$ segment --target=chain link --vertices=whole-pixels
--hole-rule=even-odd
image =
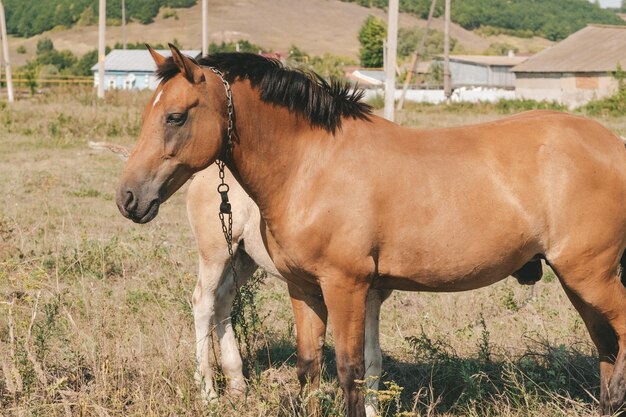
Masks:
[[[232,155],[232,148],[233,146],[232,139],[234,128],[232,91],[230,85],[221,71],[212,67],[208,68],[219,77],[223,84],[226,93],[227,103],[227,115],[228,119],[226,140],[225,147],[220,158],[216,160],[219,172],[218,172],[220,183],[217,188],[218,193],[220,193],[222,201],[220,205],[219,217],[221,222],[222,229],[227,245],[235,287],[238,293],[238,279],[234,261],[232,227],[232,211],[228,196],[229,187],[225,180],[225,160]]]

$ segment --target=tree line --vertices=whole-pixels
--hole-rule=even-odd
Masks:
[[[8,32],[13,35],[25,37],[33,36],[58,26],[70,27],[76,24],[89,25],[97,22],[98,0],[4,0]],[[145,24],[151,22],[158,13],[161,7],[189,7],[197,3],[197,0],[128,0],[126,4],[126,20],[135,20]],[[121,20],[121,0],[107,0],[107,19],[109,23],[118,24]]]
[[[560,40],[581,29],[590,23],[624,25],[626,23],[612,11],[601,9],[598,5],[585,0],[510,0],[506,1],[498,0],[451,0],[451,19],[463,27],[470,30],[480,29],[488,34],[505,33],[522,37],[539,36],[555,41]],[[427,18],[431,0],[400,0],[400,10],[417,15],[422,18]],[[386,8],[389,0],[341,0],[354,3],[367,7]],[[438,0],[435,12],[436,17],[443,15],[444,0]]]

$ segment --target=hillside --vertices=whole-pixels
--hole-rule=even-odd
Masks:
[[[7,26],[8,33],[16,36],[29,37],[60,26],[70,27],[76,24],[88,25],[95,22],[98,8],[98,0],[4,0],[6,12]],[[195,4],[198,0],[134,0],[126,2],[126,18],[145,23],[151,23],[162,7],[189,7]],[[121,0],[109,0],[107,4],[107,18],[113,21],[121,21]]]
[[[526,0],[451,0],[451,20],[469,30],[481,28],[490,28],[491,32],[509,32],[520,36],[537,35],[555,41],[560,40],[585,27],[588,23],[622,25],[626,24],[614,12],[601,9],[598,5],[587,0],[552,0],[548,1]],[[428,15],[431,4],[431,0],[402,0],[400,4],[400,11],[411,13],[424,18]],[[389,0],[342,0],[370,7],[384,8],[388,7]],[[439,1],[435,10],[435,15],[443,14],[443,2]]]
[[[262,0],[239,0],[235,2],[227,0],[212,0],[209,22],[210,38],[212,42],[246,39],[270,49],[285,51],[293,44],[312,54],[329,53],[357,58],[359,46],[356,33],[369,13],[385,19],[384,11],[335,0],[278,0],[269,2]],[[145,25],[135,22],[127,25],[127,41],[132,42],[142,42],[161,43],[170,42],[175,38],[186,48],[201,48],[201,5],[196,5],[187,9],[176,9],[177,18],[164,18],[163,14],[159,15],[152,24]],[[70,29],[54,30],[29,38],[10,38],[10,47],[14,65],[18,66],[23,64],[34,55],[37,41],[43,37],[52,39],[57,49],[69,49],[79,56],[97,47],[97,26],[76,26]],[[515,46],[522,52],[537,52],[552,43],[542,38],[523,39],[500,35],[483,37],[454,24],[452,28],[452,34],[466,53],[481,53],[495,42],[506,42]],[[107,30],[107,44],[112,45],[121,40],[121,26],[109,26]],[[425,21],[409,14],[401,14],[400,26],[424,26]],[[432,26],[443,31],[443,20],[437,19]],[[26,50],[26,54],[18,54],[16,49],[22,45]]]

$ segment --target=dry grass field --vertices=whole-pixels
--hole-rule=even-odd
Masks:
[[[115,184],[123,163],[116,155],[88,150],[87,140],[104,140],[132,147],[140,126],[140,115],[148,94],[110,93],[105,102],[97,102],[91,90],[56,91],[19,101],[10,107],[0,102],[0,383],[0,416],[294,416],[298,389],[295,368],[293,322],[285,285],[268,278],[256,294],[257,319],[249,339],[251,355],[246,360],[250,389],[246,399],[222,398],[218,405],[204,406],[194,383],[194,340],[190,299],[195,280],[195,250],[184,207],[184,188],[163,206],[156,220],[146,225],[134,225],[119,214],[113,200]],[[381,339],[384,354],[381,398],[384,416],[594,416],[598,389],[597,360],[583,323],[571,307],[553,274],[548,271],[532,292],[512,278],[482,290],[456,294],[396,293],[382,306]],[[400,115],[403,123],[422,127],[449,126],[503,117],[487,105],[458,107],[414,106]],[[335,378],[332,341],[329,337],[321,398],[325,416],[341,416],[342,399]],[[625,119],[602,119],[603,124],[625,134]]]

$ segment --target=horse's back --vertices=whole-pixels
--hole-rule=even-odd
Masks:
[[[623,240],[626,217],[623,208],[626,201],[626,149],[614,134],[591,120],[558,112],[534,111],[483,124],[447,129],[418,130],[396,127],[386,122],[374,120],[368,128],[345,129],[344,146],[339,145],[331,164],[334,169],[320,172],[313,183],[315,199],[315,223],[326,225],[306,237],[309,251],[325,258],[349,254],[357,270],[375,272],[391,281],[389,288],[448,290],[468,289],[489,284],[510,274],[539,254],[559,251],[568,246],[573,252],[615,243],[605,236],[613,234]],[[571,245],[572,236],[585,236],[580,245]],[[348,179],[351,187],[341,186]],[[317,244],[310,238],[319,235]]]

